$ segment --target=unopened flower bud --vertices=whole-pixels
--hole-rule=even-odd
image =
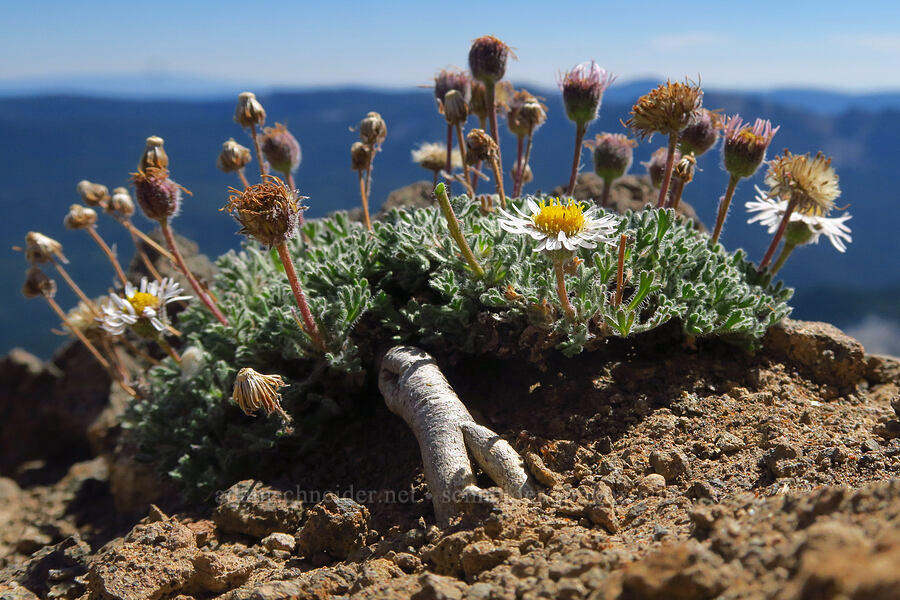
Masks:
[[[368,113],[365,118],[360,121],[359,128],[361,141],[366,144],[372,146],[376,146],[381,144],[386,139],[387,131],[386,123],[379,113],[373,111]]]
[[[261,126],[265,123],[266,113],[262,106],[255,96],[252,92],[244,92],[239,95],[238,103],[235,111],[234,120],[243,127],[252,127],[257,125]]]
[[[265,128],[261,143],[262,153],[273,169],[282,173],[294,172],[299,166],[302,157],[299,143],[283,124],[276,123],[275,127]]]
[[[135,197],[145,216],[149,219],[155,221],[162,221],[170,218],[179,213],[183,188],[169,178],[168,170],[150,167],[144,171],[132,174],[132,178],[135,188]]]
[[[79,229],[85,229],[95,226],[97,219],[97,211],[79,204],[72,204],[67,215],[64,219],[64,226],[68,229],[78,230]]]
[[[627,173],[633,161],[633,148],[637,145],[636,141],[621,134],[603,133],[596,136],[594,140],[584,144],[593,150],[594,171],[599,177],[607,182],[611,182]]]
[[[526,137],[546,121],[546,107],[534,96],[526,90],[518,90],[510,98],[507,105],[507,121],[510,131],[518,137]]]
[[[660,147],[651,156],[650,161],[643,163],[646,168],[653,186],[659,188],[664,177],[666,164],[668,156],[668,149],[665,147]],[[673,163],[677,164],[681,158],[681,154],[676,150]]]
[[[217,168],[226,173],[239,171],[245,167],[251,160],[251,151],[247,148],[236,142],[233,138],[229,138],[224,144],[217,160]]]
[[[82,180],[77,185],[77,191],[84,203],[90,206],[96,206],[105,204],[110,198],[108,188],[104,185],[91,182],[87,180]]]
[[[496,37],[488,35],[480,37],[474,40],[469,52],[468,59],[471,72],[474,78],[485,83],[495,83],[504,77],[510,50],[507,45]]]
[[[169,160],[163,146],[164,142],[163,138],[156,136],[147,137],[146,146],[138,165],[138,170],[143,171],[150,167],[160,169],[164,169],[168,168]]]
[[[277,177],[269,176],[264,183],[253,185],[242,192],[234,190],[223,210],[227,210],[242,226],[240,233],[246,235],[267,246],[274,247],[288,240],[295,234],[300,221],[301,211],[305,209],[300,203],[301,199],[294,190],[290,189]]]
[[[490,160],[497,156],[498,150],[497,146],[492,137],[483,130],[479,129],[473,129],[466,135],[466,144],[467,148],[466,155],[466,162],[470,165],[474,165],[481,161]]]
[[[693,154],[684,154],[674,163],[673,176],[686,184],[691,182],[694,176],[696,165],[696,159]]]
[[[113,190],[111,198],[106,208],[106,213],[117,213],[125,217],[129,217],[133,215],[135,211],[135,206],[128,189],[124,187],[118,187]]]
[[[687,127],[681,132],[679,140],[679,149],[684,155],[693,153],[695,157],[699,157],[715,145],[722,127],[721,117],[717,113],[704,108],[695,116]]]
[[[559,84],[562,91],[564,104],[568,118],[577,124],[584,125],[596,119],[598,115],[603,93],[614,80],[607,71],[592,61],[590,64],[579,64],[565,74]]]
[[[445,96],[443,106],[445,118],[448,124],[455,125],[463,123],[467,120],[469,112],[466,102],[461,93],[456,90],[449,90]]]
[[[38,267],[30,267],[26,274],[26,280],[22,289],[22,294],[27,298],[34,298],[39,296],[43,296],[49,298],[54,298],[56,291],[56,283],[46,275]]]
[[[752,176],[758,169],[765,158],[767,149],[779,127],[773,128],[770,121],[757,118],[753,126],[748,124],[744,125],[741,117],[736,115],[728,118],[724,133],[723,160],[726,170],[735,177],[746,178]]]
[[[361,142],[354,142],[351,147],[351,169],[355,171],[361,171],[366,170],[369,168],[373,154],[373,149],[372,147]]]
[[[489,109],[485,84],[479,81],[473,81],[471,91],[471,99],[469,105],[470,113],[482,120],[486,120],[489,116]]]
[[[467,73],[457,69],[452,70],[442,70],[435,76],[434,97],[440,108],[445,101],[445,97],[448,91],[455,90],[461,94],[464,100],[468,103],[471,96],[471,79]]]
[[[26,242],[25,253],[26,261],[31,265],[47,263],[52,262],[57,259],[64,263],[69,263],[62,252],[62,245],[58,241],[40,233],[31,231],[26,234],[25,241]]]

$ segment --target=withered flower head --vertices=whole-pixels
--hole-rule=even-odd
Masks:
[[[657,188],[661,186],[664,175],[669,150],[665,147],[660,147],[651,156],[650,161],[642,163],[646,168],[651,181],[652,185]],[[676,149],[674,159],[674,164],[677,164],[681,158],[681,153]]]
[[[449,124],[454,125],[464,123],[467,119],[469,114],[469,110],[466,102],[461,93],[455,90],[449,90],[445,96],[443,106],[445,119]]]
[[[275,127],[265,128],[261,143],[262,151],[266,159],[274,170],[284,173],[293,172],[298,168],[301,161],[301,149],[298,141],[283,124],[276,123]]]
[[[58,241],[38,232],[31,231],[26,234],[25,241],[26,242],[25,253],[26,260],[30,265],[34,265],[52,262],[57,259],[64,263],[69,263],[62,252],[62,245]]]
[[[95,310],[80,300],[78,304],[67,312],[65,322],[61,323],[61,327],[70,334],[74,335],[76,331],[81,333],[90,339],[95,339],[101,336],[102,332],[100,325],[95,316]],[[94,300],[98,305],[103,299]]]
[[[253,185],[242,191],[231,188],[232,194],[223,210],[226,210],[243,226],[239,233],[246,235],[267,246],[273,247],[291,238],[295,233],[299,223],[301,211],[305,209],[300,203],[301,198],[278,178],[273,176],[268,176],[263,183]]]
[[[183,188],[169,178],[169,170],[149,167],[142,172],[132,173],[132,180],[135,187],[135,197],[145,216],[149,219],[155,221],[161,221],[166,220],[176,215],[180,209]]]
[[[239,97],[235,112],[234,119],[237,123],[243,127],[252,127],[256,125],[262,126],[265,122],[266,116],[265,110],[252,92],[242,92]]]
[[[466,135],[466,162],[470,165],[474,165],[481,161],[491,160],[497,156],[498,148],[492,137],[483,130],[479,129],[473,129]]]
[[[696,165],[696,157],[691,153],[686,154],[682,154],[679,160],[674,163],[673,176],[686,184],[691,182],[694,176]]]
[[[361,141],[367,145],[378,146],[386,139],[387,131],[386,123],[379,113],[373,111],[368,113],[365,118],[360,121],[359,128]]]
[[[470,70],[474,78],[485,83],[495,83],[504,77],[507,63],[510,53],[510,47],[494,36],[486,35],[474,40],[470,49],[468,57]]]
[[[754,174],[765,159],[766,151],[779,127],[773,127],[769,120],[756,119],[754,125],[744,124],[740,116],[735,115],[727,119],[724,134],[723,159],[726,170],[732,175],[742,178],[747,178]]]
[[[352,144],[351,149],[351,169],[355,171],[363,171],[369,169],[374,152],[372,146],[367,145],[362,142],[357,141]]]
[[[522,183],[528,183],[534,180],[533,173],[529,164],[524,166]],[[510,169],[510,176],[515,180],[518,176],[518,171],[516,163],[513,163]]]
[[[42,296],[49,298],[54,298],[56,291],[56,285],[54,281],[47,276],[37,267],[30,267],[26,273],[26,280],[23,286],[22,291],[23,296],[30,299],[35,297]]]
[[[507,121],[510,131],[518,137],[527,136],[543,124],[546,120],[546,107],[534,95],[523,89],[514,93],[509,100],[507,106]]]
[[[622,134],[602,133],[597,135],[593,141],[584,142],[586,146],[592,149],[595,173],[607,182],[611,182],[627,173],[633,161],[633,148],[637,146],[637,142]]]
[[[469,103],[470,113],[482,120],[489,118],[489,109],[487,100],[486,89],[484,83],[479,81],[473,81],[471,91],[471,99]]]
[[[233,138],[229,138],[224,144],[217,160],[217,168],[226,173],[239,171],[245,167],[251,160],[252,155],[249,149],[236,142]]]
[[[412,160],[423,168],[437,173],[446,167],[446,146],[441,143],[423,143],[417,148],[411,151]],[[451,153],[451,165],[454,169],[462,167],[461,155],[458,149],[454,149]]]
[[[87,180],[82,180],[77,185],[76,189],[82,200],[86,204],[90,206],[96,206],[105,204],[110,198],[108,188],[104,185],[91,182]]]
[[[468,103],[471,97],[472,81],[469,75],[464,71],[457,69],[442,69],[434,78],[434,96],[439,108],[441,111],[447,91],[455,90],[461,94],[463,99]]]
[[[91,208],[85,207],[79,204],[72,204],[64,220],[64,226],[68,229],[76,230],[89,228],[95,225],[97,220],[97,212]]]
[[[169,160],[164,148],[164,139],[158,136],[147,137],[145,149],[138,164],[138,170],[143,171],[149,167],[153,167],[159,169],[164,169],[168,168]]]
[[[685,83],[667,81],[639,99],[633,107],[626,125],[643,139],[651,137],[656,132],[666,135],[677,134],[689,125],[701,107],[703,94],[699,85],[686,80]]]
[[[134,203],[127,188],[123,187],[118,187],[113,190],[112,196],[105,209],[107,213],[117,213],[125,217],[129,217],[134,214],[135,210]]]
[[[692,121],[681,133],[679,141],[679,150],[684,154],[693,153],[697,158],[713,147],[718,139],[723,123],[719,114],[703,107]]]
[[[563,96],[564,105],[568,118],[578,124],[583,125],[596,120],[604,92],[615,79],[606,71],[593,62],[580,64],[564,74],[559,83]]]
[[[240,370],[236,377],[233,389],[233,399],[246,415],[251,416],[259,409],[263,409],[267,416],[275,412],[283,419],[287,421],[291,420],[281,406],[281,396],[278,390],[283,387],[288,387],[280,375],[264,375],[250,368],[246,367]]]
[[[813,158],[809,154],[795,155],[786,150],[770,162],[765,181],[769,188],[769,196],[797,202],[797,209],[808,215],[819,216],[825,215],[834,207],[834,202],[841,194],[836,173],[831,164],[831,158],[827,158],[820,152]]]

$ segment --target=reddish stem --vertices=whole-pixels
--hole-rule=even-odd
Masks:
[[[184,259],[177,246],[169,224],[164,220],[160,220],[161,229],[167,244],[175,260],[177,266],[185,276],[198,297],[207,307],[223,326],[228,327],[229,323],[225,317],[196,279],[188,268]]]
[[[729,207],[739,179],[736,175],[731,175],[729,181],[725,194],[720,201],[718,212],[717,219],[712,238],[712,243],[715,244],[718,240],[721,234],[725,219],[727,215]]]
[[[608,205],[610,193],[612,186],[612,181],[608,179],[603,179],[603,186],[600,203],[601,207],[607,207]]]
[[[258,162],[260,172],[261,180],[264,180],[265,176],[268,174],[267,165],[262,154],[261,147],[257,131],[255,125],[251,125],[250,130]]]
[[[519,197],[521,192],[521,184],[524,175],[522,162],[523,156],[523,136],[517,136],[517,152],[516,165],[514,171],[514,182],[513,197]]]
[[[317,347],[324,352],[326,348],[324,341],[311,313],[308,303],[300,285],[286,242],[282,242],[276,246],[278,254],[285,269],[285,272],[304,322],[307,332],[310,336]]]
[[[556,291],[565,313],[569,318],[574,320],[576,316],[575,310],[569,299],[565,285],[564,278],[564,270],[563,261],[554,261],[554,270],[556,277]]]
[[[664,175],[656,208],[663,208],[665,204],[674,166],[674,161],[677,142],[678,137],[678,133],[672,133],[669,138],[667,158]]]
[[[572,196],[574,192],[578,169],[580,162],[583,139],[587,128],[587,124],[576,123],[576,134],[573,161],[569,182],[566,194],[568,196]]]
[[[773,256],[782,238],[790,219],[791,215],[795,209],[797,204],[797,199],[792,197],[788,204],[783,217],[769,247],[758,268],[761,273],[767,267]]]

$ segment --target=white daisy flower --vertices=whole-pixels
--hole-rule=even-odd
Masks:
[[[612,214],[599,215],[601,209],[596,206],[591,206],[585,210],[584,204],[571,199],[564,203],[558,198],[541,199],[539,203],[529,196],[526,200],[526,207],[531,214],[523,212],[519,207],[514,206],[519,217],[500,208],[501,217],[499,221],[501,228],[511,233],[528,235],[539,242],[534,251],[556,252],[558,251],[573,252],[580,248],[594,248],[598,243],[616,245],[615,233],[619,223],[619,218]]]
[[[853,216],[849,214],[844,214],[839,217],[818,216],[806,213],[798,208],[791,213],[789,223],[803,222],[808,228],[812,236],[807,243],[818,243],[820,235],[825,235],[836,249],[842,253],[846,251],[846,243],[852,243],[851,230],[845,223]],[[775,233],[783,217],[788,205],[788,200],[777,200],[771,197],[757,186],[755,186],[757,195],[755,200],[745,203],[746,211],[757,214],[748,219],[748,223],[758,222],[762,225],[767,227],[769,235]]]
[[[169,328],[169,321],[165,306],[172,302],[191,299],[192,296],[183,295],[180,285],[170,278],[164,278],[160,281],[150,281],[145,277],[141,279],[140,288],[136,288],[129,281],[125,288],[125,299],[113,293],[102,308],[102,316],[97,319],[104,330],[114,335],[121,335],[129,325],[140,336],[152,338]]]

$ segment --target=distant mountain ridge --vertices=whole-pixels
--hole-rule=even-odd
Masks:
[[[72,263],[68,270],[92,294],[108,289],[113,272],[84,233],[64,230],[61,223],[69,204],[78,201],[74,185],[83,178],[110,186],[126,185],[149,134],[165,137],[174,179],[193,191],[173,225],[178,232],[200,241],[202,251],[213,257],[240,245],[235,223],[218,211],[237,179],[219,172],[214,165],[223,141],[231,136],[249,146],[248,136],[233,123],[234,97],[187,100],[132,100],[58,96],[0,99],[0,149],[0,205],[7,209],[0,223],[0,246],[21,245],[26,231],[37,230],[61,240]],[[900,110],[864,111],[825,115],[781,105],[752,95],[707,92],[704,105],[753,118],[769,118],[781,126],[769,156],[787,146],[797,153],[821,150],[833,158],[844,194],[838,204],[851,204],[853,243],[845,254],[836,253],[824,239],[819,245],[797,250],[782,273],[786,282],[804,292],[826,284],[856,289],[857,299],[900,284],[900,269],[894,223],[900,222],[900,205],[894,172],[900,161]],[[391,190],[431,176],[410,161],[410,151],[420,142],[442,140],[447,132],[429,90],[393,91],[340,89],[259,94],[272,122],[285,122],[301,141],[304,157],[296,179],[307,200],[310,218],[358,205],[357,179],[350,169],[349,148],[358,135],[353,129],[369,110],[380,111],[388,123],[388,137],[375,163],[372,205],[378,207]],[[6,283],[0,290],[0,354],[16,344],[45,355],[60,341],[47,332],[58,323],[44,304],[25,300],[18,294],[25,263],[20,253],[0,251],[0,269]],[[526,191],[548,190],[566,181],[571,162],[573,126],[564,116],[558,90],[531,90],[546,97],[550,119],[536,134],[532,165],[537,180]],[[728,248],[744,247],[754,261],[760,258],[769,239],[762,227],[747,224],[743,203],[753,198],[753,183],[761,183],[761,175],[740,184],[722,240]],[[718,150],[701,157],[698,174],[684,194],[707,224],[711,223],[728,176],[721,170]],[[619,131],[635,98],[651,88],[653,82],[614,85],[607,93],[598,121],[590,127],[588,137],[602,131]],[[827,319],[840,325],[856,317],[868,303],[832,301]],[[120,228],[102,216],[99,226],[103,235],[120,246],[123,257],[130,256],[131,242]],[[823,303],[817,294],[798,293],[796,318],[803,318]],[[632,172],[643,173],[640,163],[665,141],[657,136],[637,148]],[[506,169],[514,155],[515,141],[501,121]],[[65,307],[75,304],[74,297],[62,289],[59,300]],[[135,218],[141,227],[150,228],[144,218]],[[586,157],[581,168],[590,168]]]

